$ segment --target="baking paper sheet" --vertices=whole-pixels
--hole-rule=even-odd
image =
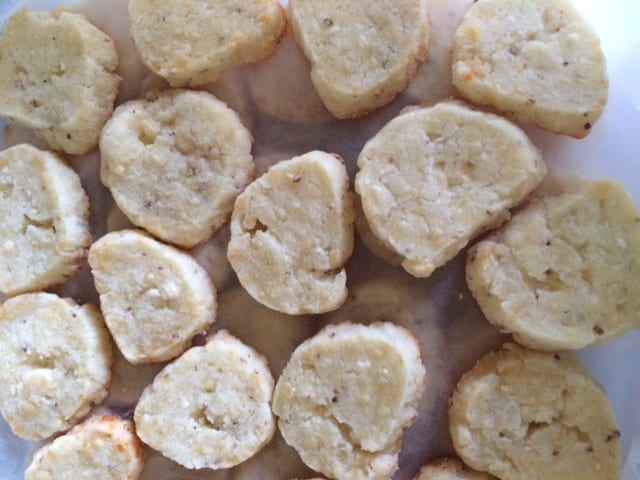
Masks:
[[[276,377],[294,347],[328,322],[390,320],[408,326],[422,342],[429,382],[416,424],[406,432],[397,480],[409,480],[423,463],[440,455],[453,453],[447,431],[446,402],[459,376],[482,354],[506,339],[486,323],[464,284],[464,256],[460,255],[427,280],[418,280],[377,258],[359,241],[348,267],[349,301],[339,310],[328,315],[293,318],[266,309],[252,300],[238,285],[223,255],[228,231],[224,229],[209,242],[192,252],[211,274],[219,290],[219,317],[213,329],[225,328],[267,355]],[[275,162],[316,148],[337,153],[345,159],[352,176],[355,172],[355,160],[363,144],[406,105],[439,100],[455,94],[450,84],[448,51],[454,28],[472,0],[432,0],[432,38],[430,56],[409,86],[391,105],[360,120],[334,122],[314,94],[308,76],[308,65],[290,37],[285,39],[277,54],[257,65],[240,68],[207,88],[234,108],[255,137],[254,154],[259,173]],[[586,139],[576,140],[526,128],[535,143],[541,148],[552,173],[548,186],[575,176],[594,178],[611,177],[622,181],[640,204],[640,2],[633,0],[574,0],[601,37],[608,64],[611,96],[605,113]],[[623,480],[640,480],[640,333],[635,332],[611,343],[577,352],[580,360],[606,388],[621,426],[624,455]],[[142,479],[169,480],[213,479],[278,480],[312,475],[278,435],[261,453],[235,469],[220,471],[188,471],[150,450]],[[142,67],[128,33],[126,0],[75,2],[27,0],[20,3],[35,9],[74,5],[117,41],[122,74],[129,80],[121,87],[119,102],[138,97],[146,90],[165,84]],[[110,230],[129,225],[98,180],[99,157],[96,153],[70,159],[91,198],[93,234],[97,237]],[[117,356],[110,393],[103,407],[125,416],[130,415],[138,395],[163,365],[133,367]],[[4,420],[0,419],[0,480],[20,480],[36,445],[14,437]],[[98,302],[87,271],[55,291],[82,301]],[[26,141],[39,144],[28,132],[7,126],[3,137],[6,144]],[[0,0],[0,23],[19,2]]]

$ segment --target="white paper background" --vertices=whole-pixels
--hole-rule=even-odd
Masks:
[[[610,99],[605,113],[586,139],[576,140],[552,135],[532,129],[527,129],[535,143],[543,149],[544,156],[552,172],[566,173],[595,178],[611,177],[622,181],[640,205],[640,0],[576,0],[577,7],[584,13],[600,35],[607,60],[610,79]],[[635,332],[609,344],[578,352],[579,359],[605,387],[613,403],[621,428],[625,459],[623,480],[640,480],[640,333]],[[0,480],[17,480],[22,478],[25,459],[31,446],[13,437],[5,422],[0,419]],[[65,3],[57,0],[31,0],[26,2],[35,10]],[[16,1],[0,0],[0,23],[11,10]]]

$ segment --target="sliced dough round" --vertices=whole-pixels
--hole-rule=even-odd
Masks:
[[[111,340],[98,309],[92,305],[80,306],[70,299],[64,299],[50,293],[32,293],[13,297],[0,306],[0,382],[4,393],[0,397],[0,410],[16,435],[29,440],[40,440],[67,429],[87,414],[93,405],[101,402],[107,394],[107,387],[111,376],[112,350]]]
[[[107,480],[136,480],[140,477],[144,464],[144,451],[141,443],[135,434],[133,422],[108,415],[92,417],[38,450],[25,473],[25,480],[73,480],[84,479]]]
[[[41,289],[63,282],[79,271],[86,261],[86,255],[91,239],[88,222],[89,204],[77,174],[57,155],[24,144],[12,147],[0,153],[0,263],[0,292],[10,295]]]
[[[254,350],[223,330],[211,337],[203,347],[193,347],[161,371],[150,386],[144,391],[135,410],[134,418],[138,435],[143,441],[169,458],[188,468],[207,468],[216,469],[232,467],[251,457],[271,439],[275,431],[275,422],[270,407],[274,381],[265,359]]]
[[[140,231],[122,230],[105,235],[91,246],[89,253],[89,261],[106,323],[119,349],[128,361],[135,364],[164,361],[176,357],[186,349],[195,335],[202,333],[214,322],[216,311],[216,291],[205,270],[188,254],[151,238]]]
[[[426,0],[382,0],[346,2],[339,0],[289,0],[289,15],[296,40],[311,63],[311,79],[320,97],[329,111],[338,118],[351,118],[366,114],[388,103],[406,87],[427,54],[430,23]]]
[[[425,380],[425,370],[421,360],[418,342],[407,330],[390,323],[376,323],[368,326],[345,323],[326,327],[295,350],[277,383],[273,401],[273,411],[279,417],[278,426],[285,440],[298,451],[301,458],[311,468],[335,479],[389,479],[397,468],[398,454],[403,429],[413,423],[416,415],[416,408],[423,391]]]
[[[514,335],[516,341],[532,348],[547,350],[576,349],[610,340],[640,326],[640,213],[622,185],[612,181],[587,182],[564,194],[545,197],[518,213],[505,228],[469,251],[466,273],[468,286],[488,320]]]
[[[470,240],[484,232],[499,225],[509,218],[509,209],[520,203],[539,185],[547,171],[540,153],[518,127],[495,115],[473,110],[459,102],[444,102],[432,107],[411,109],[392,120],[366,144],[358,159],[359,170],[354,187],[361,197],[362,207],[374,235],[395,253],[402,256],[401,266],[415,277],[426,277],[456,255]]]
[[[605,59],[598,36],[569,0],[479,0],[469,8],[455,34],[452,73],[454,84],[462,95],[477,103],[494,107],[519,122],[534,123],[544,129],[578,138],[586,136],[604,109],[608,96],[608,82]]]
[[[478,472],[464,465],[459,459],[446,457],[435,460],[424,466],[413,480],[495,480],[495,477],[483,472]]]
[[[320,313],[336,309],[345,301],[347,293],[344,265],[353,250],[353,231],[354,213],[347,172],[342,161],[338,156],[318,151],[313,152],[278,163],[252,184],[236,199],[231,224],[231,238],[228,248],[228,258],[242,285],[254,299],[272,309],[289,314]]]
[[[523,480],[563,480],[574,478],[584,480],[619,480],[621,461],[620,434],[611,405],[604,389],[596,383],[571,355],[532,351],[508,344],[502,351],[483,356],[473,369],[466,373],[459,382],[451,401],[450,412],[450,431],[455,449],[464,462],[475,469],[488,472],[503,480],[517,478]]]
[[[230,216],[235,198],[252,179],[254,167],[251,155],[251,136],[232,110],[208,93],[184,90],[170,90],[148,94],[146,99],[129,102],[119,107],[102,132],[100,146],[102,157],[101,180],[111,191],[118,206],[132,222],[161,239],[185,247],[192,247],[207,240]]]
[[[5,26],[4,34],[0,39],[0,115],[21,126],[32,129],[47,141],[51,148],[73,154],[84,154],[97,145],[100,132],[104,124],[111,115],[120,80],[115,71],[118,61],[114,43],[109,37],[86,20],[83,16],[60,10],[49,12],[34,12],[22,10],[11,17]]]
[[[222,72],[242,64],[259,60],[269,55],[276,47],[286,27],[286,14],[278,0],[187,0],[175,1],[153,0],[129,0],[129,11],[132,23],[131,31],[138,50],[143,60],[151,70],[166,78],[172,86],[198,86],[214,81]]]

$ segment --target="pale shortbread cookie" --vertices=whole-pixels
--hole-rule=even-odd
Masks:
[[[144,391],[136,408],[134,416],[137,432],[143,441],[169,458],[188,468],[206,468],[217,469],[233,467],[251,457],[271,439],[275,431],[275,422],[270,407],[274,382],[265,359],[254,350],[223,330],[211,337],[203,347],[193,347],[161,371],[150,386]]]
[[[248,81],[251,98],[261,112],[285,122],[300,124],[310,124],[327,122],[333,118],[316,92],[310,77],[311,67],[296,42],[290,29],[283,38],[277,50],[271,56],[254,66]]]
[[[98,309],[92,305],[80,306],[70,299],[64,299],[50,293],[32,293],[13,297],[0,306],[0,381],[4,394],[0,396],[0,410],[16,435],[29,440],[41,440],[55,433],[66,430],[87,414],[93,405],[101,402],[107,394],[107,387],[111,376],[112,350],[111,340]]]
[[[114,72],[118,64],[117,54],[112,40],[80,15],[58,10],[51,12],[34,12],[23,10],[13,15],[5,25],[4,34],[0,39],[0,115],[21,126],[32,129],[54,149],[73,154],[83,154],[96,146],[101,129],[111,114],[120,79]]]
[[[93,416],[64,435],[57,438],[37,451],[24,476],[25,480],[136,480],[140,477],[144,464],[145,454],[141,443],[134,432],[133,422],[109,415]]]
[[[10,295],[41,289],[60,283],[77,273],[86,261],[87,250],[91,241],[88,219],[89,213],[89,203],[77,174],[56,154],[24,144],[12,147],[0,153],[0,253],[0,292]]]
[[[296,40],[311,63],[311,79],[320,97],[329,111],[338,118],[351,118],[366,114],[390,102],[409,82],[427,53],[430,24],[426,0],[382,0],[346,2],[342,0],[290,0],[289,5],[289,15]]]
[[[446,457],[435,460],[422,467],[419,473],[413,480],[497,480],[493,476],[483,472],[478,472],[464,465],[459,459]]]
[[[576,349],[610,340],[640,325],[640,214],[622,185],[612,181],[586,182],[572,191],[555,196],[547,196],[518,213],[501,231],[470,249],[467,264],[467,284],[488,320],[513,335],[518,342],[530,347],[545,350]]]
[[[318,150],[276,164],[252,184],[237,198],[231,222],[231,238],[228,249],[228,258],[242,285],[257,301],[273,309],[289,314],[320,313],[336,309],[344,302],[347,294],[345,264],[353,250],[353,228],[354,214],[347,172],[339,157]]]
[[[150,69],[167,79],[172,86],[198,86],[214,81],[225,71],[245,63],[257,61],[269,55],[276,47],[286,27],[285,11],[277,0],[185,0],[177,1],[155,0],[129,0],[129,11],[132,23],[131,32],[141,57]]]
[[[278,426],[285,440],[298,451],[301,458],[311,468],[335,479],[389,479],[397,468],[402,431],[415,420],[417,406],[425,384],[425,370],[421,360],[418,342],[407,330],[390,323],[376,323],[368,326],[344,323],[326,327],[295,350],[277,383],[273,401],[273,411],[279,417]]]
[[[456,32],[453,47],[452,75],[454,84],[463,95],[476,103],[492,106],[519,122],[534,123],[544,129],[578,138],[586,136],[603,111],[608,97],[608,82],[605,59],[598,36],[569,0],[479,0],[469,8]]]
[[[362,207],[374,235],[393,252],[403,257],[401,266],[415,277],[426,277],[456,255],[471,240],[487,230],[499,225],[509,218],[509,209],[519,204],[539,185],[547,171],[540,153],[519,128],[499,116],[473,110],[459,102],[443,102],[432,107],[411,109],[392,120],[366,144],[358,158],[359,171],[354,185],[361,198]]]
[[[102,156],[101,179],[111,191],[118,206],[132,222],[165,241],[189,248],[207,240],[230,216],[235,198],[252,178],[254,169],[251,153],[251,136],[232,110],[208,93],[184,90],[169,90],[149,94],[146,99],[133,101],[118,107],[102,132],[100,146]]]
[[[459,382],[451,400],[449,413],[451,438],[455,449],[464,462],[473,468],[490,473],[501,479],[538,480],[619,480],[621,461],[620,433],[611,404],[603,388],[595,382],[571,355],[532,351],[509,344],[501,352],[488,354],[480,359],[474,368],[465,374]]]
[[[168,360],[177,356],[187,348],[195,335],[202,333],[214,322],[216,311],[216,291],[205,270],[187,253],[156,241],[140,231],[122,230],[105,235],[91,246],[89,253],[89,261],[106,323],[118,347],[128,361],[132,363],[147,363]]]

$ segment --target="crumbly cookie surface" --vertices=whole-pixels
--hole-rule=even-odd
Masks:
[[[256,61],[268,56],[276,47],[286,27],[286,13],[278,0],[183,0],[178,2],[162,0],[131,0],[128,5],[132,23],[131,31],[138,50],[143,60],[151,70],[167,79],[172,86],[198,86],[214,81],[225,71],[245,63]]]
[[[192,348],[161,371],[143,394],[135,410],[134,418],[138,434],[143,441],[169,458],[189,468],[205,468],[218,469],[232,467],[250,458],[272,438],[275,430],[275,421],[271,412],[270,405],[274,382],[265,359],[254,350],[225,331],[220,331],[208,340],[205,346]]]
[[[545,197],[522,210],[498,233],[477,244],[469,251],[466,272],[468,286],[489,321],[512,334],[517,341],[532,348],[547,350],[575,349],[610,340],[640,326],[640,287],[636,279],[640,277],[640,214],[624,188],[616,182],[603,180],[583,183],[572,191]]]
[[[390,102],[408,83],[415,73],[420,62],[426,58],[430,25],[426,0],[377,0],[365,2],[349,2],[342,0],[290,0],[289,5],[289,16],[296,39],[312,65],[311,79],[320,97],[329,111],[338,118],[351,118],[366,114]]]
[[[608,100],[608,81],[605,58],[597,35],[569,0],[479,0],[469,8],[455,34],[452,72],[453,82],[462,95],[477,103],[494,107],[519,122],[534,123],[544,129],[578,138],[586,136],[600,116]]]
[[[508,345],[502,351],[484,356],[459,382],[451,400],[449,414],[451,435],[456,453],[471,467],[491,474],[501,479],[518,478],[524,480],[558,480],[570,478],[601,480],[617,480],[620,474],[621,464],[620,432],[611,405],[603,388],[598,385],[570,354],[556,354],[529,350],[513,345]]]
[[[132,363],[148,363],[168,360],[177,356],[187,348],[194,336],[205,331],[214,322],[216,313],[216,290],[206,272],[190,255],[153,239],[140,231],[122,230],[105,235],[90,247],[89,261],[106,323],[118,347],[126,359]]]
[[[272,309],[289,314],[320,313],[336,309],[344,302],[347,292],[344,264],[352,252],[354,237],[353,231],[354,213],[346,169],[339,157],[320,151],[314,151],[276,164],[238,196],[231,219],[231,238],[228,249],[228,258],[242,285],[254,299]]]
[[[0,383],[3,387],[3,393],[0,397],[0,410],[16,435],[29,440],[41,440],[70,427],[87,414],[93,405],[99,403],[106,397],[108,384],[111,376],[112,343],[99,311],[93,304],[80,306],[70,299],[64,299],[50,293],[31,293],[13,297],[0,305]]]
[[[140,477],[144,464],[145,454],[141,443],[134,432],[133,422],[108,415],[92,417],[38,450],[25,473],[25,480],[76,480],[80,479],[109,480],[136,480]]]
[[[111,191],[118,206],[135,225],[142,227],[162,240],[184,247],[189,248],[205,241],[229,219],[236,197],[253,178],[254,166],[251,154],[251,136],[236,114],[223,103],[208,93],[176,89],[152,93],[143,100],[135,100],[118,107],[101,134],[100,145],[102,157],[100,179]]]
[[[0,41],[0,115],[21,126],[34,130],[37,135],[45,139],[52,148],[72,154],[84,154],[96,146],[101,129],[112,113],[120,79],[115,72],[118,62],[117,54],[112,40],[80,15],[61,10],[50,12],[35,12],[23,10],[10,17]]]
[[[22,143],[0,152],[0,253],[0,292],[10,295],[42,289],[61,283],[79,271],[86,261],[87,250],[91,240],[88,221],[89,211],[88,200],[77,174],[57,155]]]
[[[326,327],[295,350],[277,383],[273,400],[273,411],[278,417],[278,427],[286,441],[297,450],[303,461],[310,467],[332,478],[343,479],[389,479],[398,467],[397,462],[403,429],[413,423],[425,380],[425,373],[417,341],[407,330],[390,323],[376,323],[368,326],[344,323]]]
[[[470,240],[489,229],[496,227],[509,218],[509,209],[521,203],[543,179],[547,170],[539,151],[519,128],[504,119],[492,114],[476,111],[459,102],[443,102],[432,107],[411,109],[392,120],[366,144],[359,156],[355,186],[371,231],[383,245],[402,258],[401,266],[415,277],[426,277],[456,255]]]

